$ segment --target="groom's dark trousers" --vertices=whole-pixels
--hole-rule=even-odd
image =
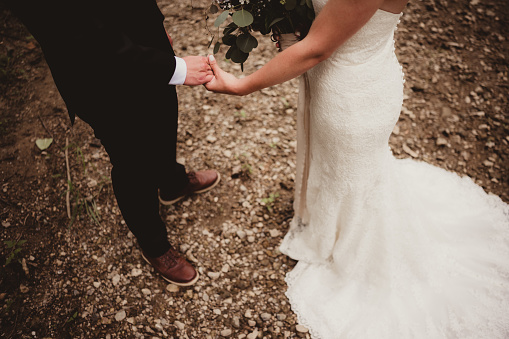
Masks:
[[[158,188],[166,192],[179,191],[189,183],[184,167],[176,162],[176,142],[178,107],[175,87],[168,84],[175,70],[174,52],[163,25],[163,16],[154,0],[2,0],[21,19],[41,46],[57,87],[67,106],[71,122],[76,115],[91,125],[107,151],[113,164],[112,183],[119,207],[129,228],[136,237],[141,247],[148,256],[155,257],[162,255],[169,249],[166,228],[159,215]]]

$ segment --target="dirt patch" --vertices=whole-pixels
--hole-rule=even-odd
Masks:
[[[297,89],[296,80],[241,98],[212,94],[201,87],[179,87],[180,114],[179,156],[189,169],[215,168],[221,172],[224,181],[212,192],[192,198],[160,211],[168,225],[170,239],[195,263],[202,277],[195,287],[184,289],[170,287],[147,267],[133,238],[124,225],[114,198],[109,178],[109,159],[89,127],[80,120],[71,128],[64,105],[57,92],[37,44],[15,18],[0,7],[0,181],[1,262],[0,293],[1,310],[0,331],[5,338],[50,337],[54,338],[97,337],[116,338],[155,337],[195,338],[240,337],[257,332],[260,337],[272,338],[306,336],[296,331],[296,319],[285,296],[284,274],[295,264],[276,250],[292,216],[292,196],[295,165],[295,116]],[[416,158],[470,177],[486,190],[509,202],[508,43],[508,8],[503,2],[474,0],[457,2],[436,1],[414,2],[409,5],[397,31],[397,53],[406,75],[404,109],[390,141],[395,156]],[[206,1],[174,2],[159,1],[178,55],[206,55],[209,37],[203,23]],[[268,38],[264,38],[247,63],[244,72],[249,74],[276,53]],[[53,144],[44,152],[34,146],[37,138],[53,138]],[[69,194],[71,219],[67,215],[68,167],[73,188]],[[240,75],[240,67],[221,61],[221,67]]]

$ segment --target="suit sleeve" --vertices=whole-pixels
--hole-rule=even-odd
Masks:
[[[48,60],[69,65],[69,69],[82,69],[81,74],[98,74],[149,84],[168,84],[175,71],[176,63],[173,51],[168,41],[164,46],[161,42],[166,35],[163,25],[163,18],[154,0],[144,0],[121,2],[103,0],[99,1],[39,0],[7,0],[7,4],[24,23],[40,44]]]

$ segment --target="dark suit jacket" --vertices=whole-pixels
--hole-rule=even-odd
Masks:
[[[3,0],[24,23],[41,46],[57,86],[68,108],[71,120],[74,121],[74,114],[80,115],[95,114],[107,115],[113,110],[128,110],[134,107],[142,107],[142,102],[158,100],[167,94],[166,100],[174,101],[175,110],[177,106],[174,86],[167,85],[175,70],[174,53],[163,26],[164,18],[154,0]]]

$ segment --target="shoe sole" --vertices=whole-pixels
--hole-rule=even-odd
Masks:
[[[198,281],[199,277],[199,273],[195,270],[196,274],[196,276],[194,279],[189,282],[185,283],[177,282],[171,280],[165,277],[161,274],[155,270],[155,269],[152,265],[144,255],[142,252],[142,256],[143,258],[153,269],[155,271],[166,281],[170,283],[178,286],[185,287],[193,285]]]
[[[220,181],[221,177],[219,172],[217,172],[218,176],[215,182],[210,186],[204,189],[193,192],[193,194],[199,194],[207,192],[214,188]],[[167,201],[163,200],[159,195],[159,199],[160,203],[166,206],[172,205],[186,197],[186,194],[175,199]]]

